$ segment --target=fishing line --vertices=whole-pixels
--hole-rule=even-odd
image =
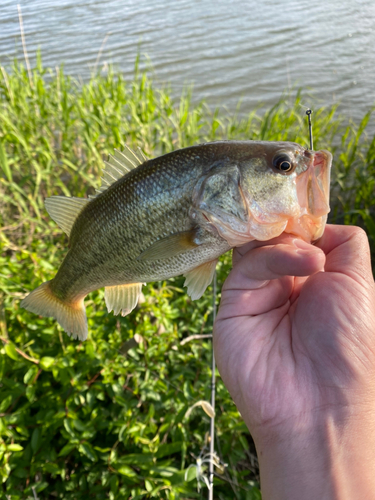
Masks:
[[[211,405],[214,411],[213,415],[210,421],[210,457],[213,457],[215,452],[214,442],[215,434],[215,403],[216,381],[216,366],[213,345],[213,337],[212,340],[212,361],[211,394]],[[208,488],[208,500],[213,500],[213,490],[214,468],[214,461],[210,459],[209,464],[209,482],[210,488]],[[216,316],[216,295],[217,283],[216,268],[215,270],[213,281],[213,327],[215,322]]]
[[[301,103],[297,103],[300,104],[298,105],[305,109],[305,114],[307,115],[308,119],[309,134],[310,144],[310,150],[313,150],[313,144],[312,125],[311,116],[313,112],[312,109],[306,106]]]
[[[307,109],[306,112],[306,114],[308,117],[309,137],[310,139],[310,150],[313,150],[313,143],[312,126],[311,117],[312,111],[311,109]]]

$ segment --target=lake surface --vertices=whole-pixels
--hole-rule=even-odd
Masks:
[[[108,63],[112,63],[131,80],[137,50],[150,58],[156,80],[161,83],[170,82],[174,95],[179,95],[186,84],[194,84],[194,101],[204,98],[211,104],[225,106],[234,111],[239,100],[242,99],[241,111],[246,113],[260,105],[270,106],[276,102],[285,90],[300,87],[305,90],[307,107],[340,103],[340,110],[350,118],[359,120],[375,101],[375,0],[330,0],[324,3],[307,0],[268,0],[261,2],[238,0],[224,1],[188,0],[30,0],[24,1],[0,0],[0,65],[8,66],[15,55],[23,59],[17,7],[17,3],[21,3],[26,41],[31,64],[35,64],[35,52],[40,46],[45,66],[53,67],[64,63],[66,72],[86,80],[95,67],[104,70]]]

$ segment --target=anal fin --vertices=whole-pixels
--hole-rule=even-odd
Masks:
[[[143,283],[133,283],[121,285],[105,287],[105,302],[109,313],[113,310],[114,315],[118,315],[121,311],[121,316],[125,316],[128,314],[136,307]]]
[[[206,289],[212,281],[218,260],[216,258],[215,260],[202,264],[195,268],[191,271],[185,274],[186,279],[184,284],[187,288],[187,292],[190,296],[192,300],[196,300],[200,298],[204,293]]]

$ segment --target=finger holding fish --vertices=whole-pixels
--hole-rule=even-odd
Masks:
[[[233,282],[237,288],[241,288],[238,284],[243,280],[256,282],[261,281],[277,279],[283,276],[307,276],[324,269],[325,256],[323,251],[317,247],[295,238],[291,238],[288,243],[283,242],[270,244],[264,244],[249,251],[235,264],[223,288],[225,290],[230,288]]]
[[[293,302],[307,277],[324,270],[325,254],[321,249],[288,235],[283,235],[269,242],[253,242],[248,245],[253,247],[240,257],[239,253],[243,248],[233,250],[237,257],[233,268],[223,286],[220,311],[220,319],[225,319],[226,315],[231,316],[245,316],[262,314],[279,307],[289,301]]]
[[[282,233],[281,235],[266,241],[262,241],[254,240],[247,243],[239,247],[234,248],[233,251],[232,260],[233,266],[246,254],[253,249],[267,246],[271,246],[283,244],[288,245],[293,245],[294,240],[299,240],[293,234]]]

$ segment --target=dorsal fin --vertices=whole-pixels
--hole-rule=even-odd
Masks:
[[[45,199],[45,206],[48,213],[51,217],[65,233],[69,236],[74,223],[78,215],[84,207],[90,200],[86,198],[69,197],[61,196],[53,196]]]
[[[105,191],[109,186],[132,170],[146,161],[148,160],[139,147],[137,154],[125,144],[125,148],[122,152],[116,149],[114,150],[114,154],[109,156],[108,161],[103,162],[105,165],[102,172],[102,184],[96,191],[96,195],[90,195],[89,198],[94,198],[99,194]]]

